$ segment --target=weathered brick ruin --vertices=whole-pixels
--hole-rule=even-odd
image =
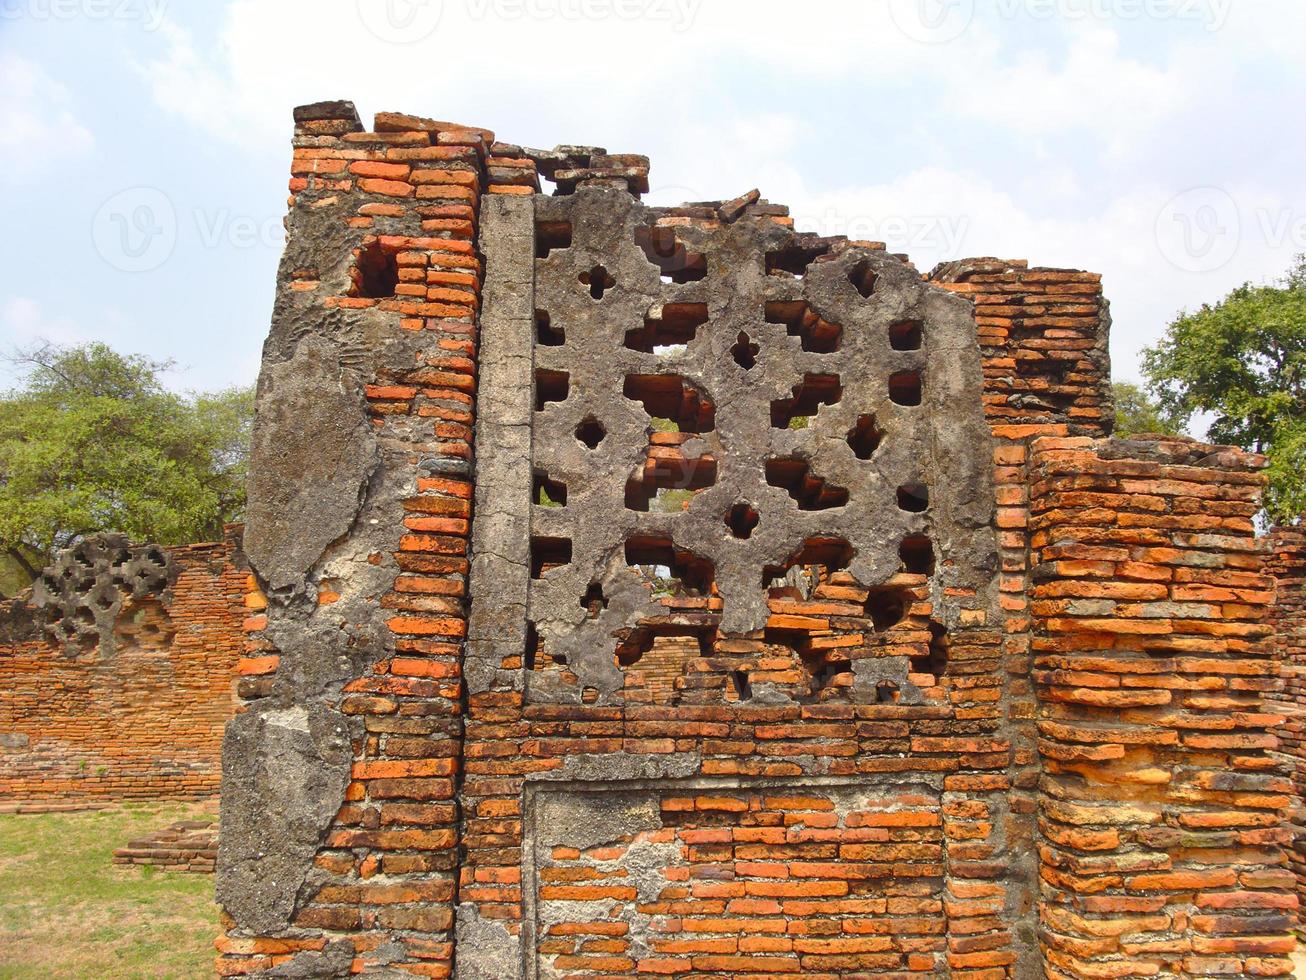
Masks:
[[[215,870],[218,841],[218,827],[216,821],[209,819],[199,819],[175,822],[142,838],[134,839],[114,851],[112,860],[115,865],[124,866],[146,865],[193,873],[211,873]]]
[[[221,975],[507,978],[542,977],[1286,977],[1296,890],[1284,851],[1289,796],[1265,699],[1279,684],[1268,615],[1274,592],[1254,529],[1262,459],[1187,439],[1111,440],[1107,308],[1097,275],[987,259],[948,263],[925,277],[881,246],[794,233],[786,209],[748,193],[733,201],[646,207],[647,160],[574,145],[543,152],[497,142],[488,131],[385,112],[366,133],[349,102],[297,109],[287,246],[259,389],[246,548],[259,583],[238,713],[226,736],[218,896],[224,910]]]
[[[1286,723],[1275,731],[1291,772],[1295,808],[1291,817],[1293,846],[1289,859],[1297,877],[1300,916],[1306,908],[1306,811],[1302,808],[1306,794],[1306,529],[1278,527],[1269,532],[1266,570],[1277,582],[1277,597],[1272,616],[1275,638],[1275,653],[1280,665],[1282,686],[1269,696],[1276,702],[1272,708],[1286,716]]]
[[[240,528],[232,526],[222,542],[170,548],[132,544],[120,534],[90,537],[60,554],[27,594],[0,607],[0,809],[66,808],[127,799],[197,799],[218,794],[222,731],[234,712],[233,681],[245,641],[242,629],[249,574],[240,551]]]

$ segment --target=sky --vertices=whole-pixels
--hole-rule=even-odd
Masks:
[[[1297,0],[627,0],[0,0],[0,194],[9,233],[0,237],[0,350],[91,340],[176,363],[166,379],[177,390],[210,390],[254,381],[269,322],[285,212],[293,105],[326,99],[352,99],[366,122],[376,111],[401,111],[493,129],[505,141],[539,147],[572,142],[651,156],[651,203],[731,198],[755,186],[770,200],[789,205],[800,229],[885,241],[925,272],[941,261],[984,255],[1101,272],[1113,309],[1113,371],[1119,380],[1137,380],[1141,353],[1179,312],[1217,301],[1240,283],[1273,281],[1306,249],[1306,42],[1306,3]],[[13,384],[13,372],[0,363],[0,384]]]

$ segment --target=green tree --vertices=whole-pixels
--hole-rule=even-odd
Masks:
[[[0,552],[31,579],[53,552],[90,533],[112,530],[157,543],[176,544],[218,537],[224,522],[237,518],[244,508],[244,483],[253,410],[253,388],[235,388],[212,394],[179,395],[165,390],[158,376],[171,365],[138,356],[120,354],[100,343],[67,348],[46,345],[10,358],[26,372],[21,385],[0,397]]]
[[[1129,382],[1115,382],[1112,386],[1115,409],[1115,435],[1124,437],[1150,433],[1173,435],[1182,435],[1182,427],[1166,415],[1160,405],[1140,386]]]
[[[1265,505],[1270,520],[1287,523],[1301,518],[1306,501],[1306,256],[1300,256],[1285,278],[1272,285],[1243,284],[1217,304],[1179,315],[1158,344],[1144,351],[1143,369],[1165,415],[1186,424],[1198,412],[1212,417],[1207,438],[1269,455],[1271,463]]]

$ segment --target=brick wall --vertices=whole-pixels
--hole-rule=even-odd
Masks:
[[[1259,482],[1253,459],[1213,448],[1194,461],[1191,449],[1099,442],[1111,431],[1107,309],[1098,275],[985,258],[940,266],[925,282],[971,300],[983,377],[983,416],[992,434],[996,603],[963,588],[946,594],[906,568],[884,582],[905,604],[890,629],[874,619],[870,591],[845,573],[812,566],[808,591],[769,590],[765,631],[719,637],[719,595],[668,595],[652,642],[630,637],[617,652],[623,683],[609,695],[581,683],[574,663],[527,628],[521,608],[495,610],[466,643],[470,562],[525,554],[533,525],[516,512],[481,505],[470,462],[487,482],[519,477],[500,463],[532,452],[526,418],[482,417],[474,458],[471,429],[485,390],[520,384],[523,349],[477,348],[489,328],[553,345],[568,324],[542,322],[530,304],[530,263],[585,232],[549,218],[562,209],[540,198],[534,235],[517,224],[545,181],[564,196],[595,188],[637,194],[647,187],[647,160],[579,146],[542,151],[497,142],[483,130],[384,112],[366,133],[347,102],[297,109],[290,228],[260,407],[268,465],[306,450],[330,455],[332,437],[303,437],[295,397],[276,394],[314,336],[332,345],[328,384],[359,385],[378,462],[347,489],[360,500],[329,534],[285,516],[331,506],[309,488],[265,522],[283,544],[264,548],[240,687],[246,707],[229,732],[219,897],[225,908],[218,973],[238,976],[288,969],[461,977],[669,975],[1048,977],[1282,975],[1287,891],[1278,818],[1286,787],[1268,754],[1275,717],[1258,706],[1275,682],[1264,640],[1266,603],[1250,521]],[[1054,617],[1057,587],[1095,589],[1101,580],[1054,550],[1095,549],[1110,534],[1131,535],[1166,576],[1166,602],[1205,607],[1206,615],[1169,616],[1182,641],[1203,646],[1131,709],[1096,704],[1093,692],[1156,673],[1114,665],[1160,662],[1126,630],[1095,632],[1096,595]],[[655,235],[710,235],[740,219],[789,227],[786,209],[750,195],[658,212]],[[851,659],[902,657],[912,699],[852,693],[848,681],[810,690],[811,666],[843,648]],[[876,246],[799,236],[791,251],[844,263]],[[1067,454],[1102,485],[1066,503],[1056,466]],[[689,467],[678,438],[650,438],[649,469]],[[1104,664],[1065,672],[1047,661],[1062,637]],[[1117,481],[1132,468],[1161,468],[1151,501]],[[1164,768],[1138,741],[1155,730],[1174,734]],[[1125,624],[1163,619],[1121,604],[1106,617]],[[959,607],[941,642],[930,621],[944,602]],[[529,697],[530,675],[548,673],[553,700]],[[747,683],[763,677],[777,703],[749,700]],[[321,539],[288,563],[285,540]],[[474,496],[482,554],[469,555]],[[1103,748],[1075,739],[1099,724]],[[1160,697],[1204,700],[1162,711]],[[306,717],[307,737],[289,732],[289,717]],[[1218,604],[1188,592],[1238,592]],[[1119,806],[1122,784],[1143,801]]]
[[[212,873],[215,867],[217,850],[217,823],[212,818],[177,822],[141,838],[134,839],[114,851],[112,859],[116,866],[151,866],[201,874]]]
[[[1264,703],[1278,685],[1268,618],[1274,583],[1262,572],[1262,545],[1253,532],[1264,460],[1233,450],[1180,440],[1094,442],[1086,439],[1042,439],[1031,457],[1034,644],[1041,711],[1038,723],[1043,770],[1040,810],[1042,880],[1041,936],[1050,978],[1120,975],[1286,976],[1292,973],[1290,924],[1298,902],[1281,847],[1289,841],[1282,819],[1291,788],[1273,754],[1278,717]]]
[[[312,900],[294,904],[290,934],[271,938],[224,919],[231,932],[219,941],[218,974],[239,976],[297,957],[315,957],[339,974],[376,969],[397,958],[408,975],[448,977],[452,958],[458,810],[455,799],[462,732],[459,654],[466,629],[465,602],[472,489],[469,471],[476,371],[476,314],[480,301],[482,265],[474,244],[490,133],[393,113],[378,114],[374,131],[363,132],[351,105],[335,103],[297,110],[290,206],[293,224],[320,220],[353,251],[283,269],[279,301],[364,326],[372,346],[397,351],[382,365],[355,354],[369,422],[380,444],[378,479],[395,485],[395,498],[381,504],[387,537],[377,545],[342,544],[361,550],[356,560],[377,568],[378,580],[356,575],[346,562],[316,570],[310,581],[313,619],[334,624],[345,623],[355,602],[376,611],[385,638],[374,655],[363,653],[356,675],[330,685],[326,708],[350,731],[343,800],[323,811],[324,825],[311,831]],[[306,661],[272,636],[298,599],[271,592],[248,599],[260,612],[246,622],[250,654],[240,663],[240,692],[251,712],[246,720],[287,697],[277,682]],[[221,863],[249,862],[251,881],[265,874],[260,854],[237,853],[229,789],[224,789]],[[364,282],[363,269],[390,269],[388,283]]]
[[[1109,434],[1114,419],[1107,348],[1111,317],[1099,274],[1066,269],[1030,268],[1027,262],[986,258],[962,260],[937,267],[930,275],[931,280],[970,299],[975,304],[977,333],[983,360],[985,413],[993,433],[997,531],[1000,562],[1000,606],[1003,617],[1002,651],[1005,680],[1002,703],[1012,741],[1012,783],[1008,804],[1019,817],[1016,852],[1029,862],[1017,878],[1022,910],[1032,908],[1039,900],[1035,851],[1038,834],[1035,818],[1040,770],[1036,731],[1037,699],[1032,680],[1030,512],[1028,465],[1031,445],[1039,438],[1072,436],[1099,437]],[[1032,956],[1026,956],[1019,976],[1037,968]],[[1030,954],[1035,946],[1028,934],[1021,945]]]
[[[232,680],[243,642],[240,626],[248,574],[239,553],[239,529],[234,529],[223,542],[164,549],[176,567],[176,581],[162,594],[127,599],[115,618],[113,643],[62,645],[43,630],[38,612],[19,601],[11,613],[10,640],[0,647],[0,806],[54,800],[92,802],[125,799],[191,799],[216,795],[220,778],[220,747],[223,727],[233,713]]]
[[[1277,586],[1276,602],[1272,614],[1276,645],[1275,652],[1283,679],[1283,689],[1269,695],[1274,701],[1274,710],[1287,716],[1285,723],[1276,730],[1293,783],[1294,810],[1291,823],[1294,835],[1291,863],[1297,876],[1299,896],[1306,905],[1306,817],[1303,811],[1303,799],[1306,795],[1306,532],[1297,527],[1276,527],[1267,536],[1266,573],[1274,578]]]

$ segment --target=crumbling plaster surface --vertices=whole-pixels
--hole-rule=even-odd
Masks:
[[[486,280],[483,292],[479,367],[481,387],[493,393],[477,414],[476,444],[483,449],[477,458],[476,511],[469,590],[478,597],[469,618],[464,674],[470,692],[487,691],[505,660],[520,655],[526,643],[526,605],[529,582],[529,548],[532,475],[529,460],[531,448],[534,197],[492,196],[484,202],[481,220],[481,243],[486,256]],[[499,680],[520,688],[520,672]]]
[[[349,288],[350,243],[343,235],[348,200],[326,199],[310,221],[292,210],[289,243],[281,267],[279,292],[258,389],[245,543],[250,562],[268,600],[266,636],[280,656],[271,696],[257,700],[229,724],[224,743],[218,900],[242,928],[261,935],[285,930],[319,885],[311,863],[344,799],[355,739],[361,736],[361,722],[340,712],[343,686],[392,653],[393,641],[381,601],[399,573],[393,557],[404,532],[402,500],[415,494],[411,457],[423,443],[419,420],[395,419],[378,430],[368,417],[363,379],[412,369],[422,349],[422,338],[395,334],[387,315],[373,309],[324,309],[313,293],[288,288],[295,280],[322,280],[316,294],[344,295]],[[340,597],[329,604],[318,604],[318,593],[329,589]]]

